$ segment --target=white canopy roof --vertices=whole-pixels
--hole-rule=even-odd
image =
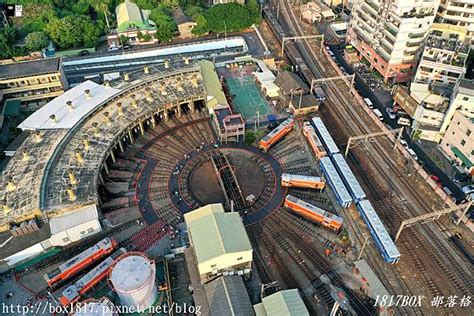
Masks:
[[[76,125],[80,120],[98,107],[102,103],[120,91],[120,90],[100,85],[92,81],[85,81],[52,100],[31,115],[18,126],[21,130],[40,130],[63,129],[70,129]],[[67,102],[71,100],[73,109],[68,108]],[[85,90],[89,90],[91,95],[90,98],[85,95]],[[51,115],[55,115],[55,122],[51,119]]]

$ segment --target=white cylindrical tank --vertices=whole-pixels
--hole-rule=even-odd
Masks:
[[[144,310],[151,306],[155,301],[157,297],[157,290],[155,282],[155,263],[147,257],[144,253],[136,252],[129,252],[117,258],[117,262],[113,267],[110,276],[110,280],[113,287],[120,299],[122,305],[136,308],[139,310]]]
[[[108,299],[104,297],[100,300],[92,299],[84,301],[78,305],[74,312],[69,315],[75,316],[118,316],[119,314],[114,304]]]

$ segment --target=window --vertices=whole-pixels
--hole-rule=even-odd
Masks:
[[[467,97],[463,97],[463,101],[468,101],[470,99]]]
[[[87,232],[85,231],[81,231],[80,234],[83,235]]]
[[[472,150],[471,153],[471,155],[474,155],[474,150]]]
[[[466,132],[466,135],[469,136],[471,135],[471,130],[468,129]]]
[[[89,233],[91,233],[95,230],[92,228],[93,227],[87,229],[88,234]]]
[[[70,241],[69,237],[66,237],[62,239],[63,243],[64,241],[65,243]]]
[[[242,257],[238,257],[237,260],[238,261],[242,260],[244,258]]]
[[[466,143],[466,142],[463,138],[463,140],[461,140],[460,144],[462,145],[460,146],[464,146]]]
[[[214,265],[211,265],[211,268],[216,268],[216,264],[212,264]]]

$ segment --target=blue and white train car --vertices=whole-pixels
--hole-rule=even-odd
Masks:
[[[362,200],[357,203],[357,207],[363,219],[368,227],[377,247],[381,253],[385,261],[392,264],[397,263],[400,257],[400,253],[374,209],[370,201],[366,200]]]
[[[320,117],[313,117],[312,120],[314,126],[316,131],[324,146],[329,156],[331,156],[334,154],[339,153],[339,150],[331,135],[322,121]]]
[[[357,179],[344,158],[342,154],[338,153],[333,155],[332,159],[336,168],[345,184],[355,203],[366,198],[366,195]]]
[[[327,182],[336,196],[337,201],[339,205],[345,208],[349,207],[352,203],[352,199],[337,171],[329,157],[322,157],[320,160],[320,168],[322,172],[325,176]]]

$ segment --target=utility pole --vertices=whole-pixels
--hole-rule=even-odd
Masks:
[[[468,204],[466,208],[464,210],[459,218],[456,223],[456,225],[459,225],[462,219],[468,211],[472,205],[473,203],[472,199]]]

